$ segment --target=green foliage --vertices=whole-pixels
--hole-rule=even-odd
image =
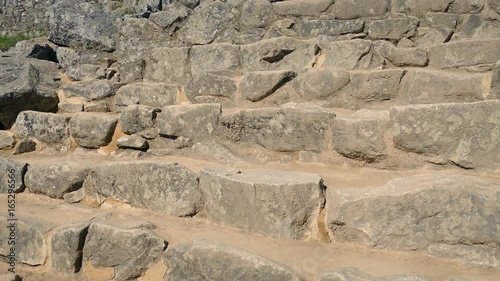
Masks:
[[[126,8],[124,12],[125,15],[130,15],[135,14],[135,11],[133,9],[127,8]]]
[[[7,36],[9,35],[5,36],[0,35],[0,49],[2,50],[6,50],[11,47],[15,46],[19,41],[21,41],[29,39],[27,36],[23,35],[19,34],[21,35]]]

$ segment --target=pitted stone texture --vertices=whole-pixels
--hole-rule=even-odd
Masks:
[[[45,242],[45,237],[53,225],[40,221],[34,221],[27,219],[17,217],[16,226],[16,260],[21,263],[33,266],[37,266],[45,264],[47,257],[47,246]],[[10,237],[11,230],[10,228],[12,221],[7,221],[8,217],[0,216],[0,236],[5,238],[5,243],[0,244],[0,256],[5,257],[9,255],[11,246],[7,242],[8,237]]]
[[[350,72],[350,76],[351,80],[349,84],[341,90],[339,94],[335,95],[332,100],[333,104],[340,107],[354,109],[358,109],[383,105],[392,105],[394,101],[398,96],[401,80],[405,74],[405,70],[393,69],[388,69],[386,70],[365,71],[359,70]]]
[[[3,171],[0,175],[0,193],[8,193],[9,189],[16,193],[23,192],[25,187],[24,180],[25,175],[27,168],[27,163],[15,161],[0,157],[0,169]]]
[[[446,43],[447,44],[437,45],[429,48],[429,66],[446,69],[448,68],[479,67],[484,66],[488,70],[494,67],[495,64],[500,56],[500,39],[491,39],[487,40],[461,41]]]
[[[237,92],[238,87],[234,79],[230,77],[217,75],[209,73],[201,73],[201,74],[194,76],[192,80],[188,83],[184,89],[186,95],[192,103],[205,103],[205,100],[210,99],[216,103],[220,103],[223,106],[235,105],[233,101]]]
[[[428,105],[417,105],[394,107],[391,111],[392,128],[395,146],[401,150],[432,156],[436,156],[464,168],[493,168],[498,166],[500,155],[496,152],[500,147],[500,101],[487,101],[485,102],[463,103],[447,103]]]
[[[186,7],[187,6],[176,4],[178,3],[174,3],[169,5],[163,10],[159,12],[152,13],[148,19],[163,28],[169,28],[175,24],[175,23],[180,22],[187,18],[191,14],[191,10]]]
[[[179,86],[161,83],[134,83],[122,87],[118,90],[114,99],[114,111],[121,112],[128,106],[133,105],[140,105],[160,108],[169,105],[174,105],[177,101]]]
[[[30,164],[27,172],[25,176],[25,183],[27,188],[34,193],[41,193],[53,198],[61,198],[65,194],[76,190],[82,187],[84,179],[89,171],[87,167],[76,164],[52,163],[47,164],[39,163],[37,164]]]
[[[449,8],[450,4],[455,0],[401,0],[395,2],[395,11],[418,17],[423,17],[428,12],[446,12]]]
[[[280,88],[293,79],[296,75],[296,73],[292,71],[262,71],[260,72],[250,72],[245,75],[242,79],[239,86],[239,90],[242,96],[246,99],[250,101],[255,102],[259,101],[273,94]]]
[[[82,264],[83,248],[89,225],[71,225],[69,226],[63,226],[55,229],[51,239],[51,271],[66,274],[73,274],[80,271]]]
[[[323,186],[321,177],[317,175],[302,173],[286,172],[274,170],[251,170],[239,171],[226,168],[206,168],[201,171],[200,180],[200,188],[205,198],[206,210],[210,219],[216,222],[232,226],[252,232],[258,233],[273,237],[293,239],[304,239],[310,236],[313,224],[324,204],[324,192],[326,188]]]
[[[354,20],[305,20],[305,19],[300,22],[298,34],[302,37],[309,38],[315,37],[319,35],[323,35],[336,36],[351,33],[358,33],[363,31],[364,26],[364,22],[358,19]]]
[[[472,15],[468,15],[460,30],[454,33],[453,37],[450,39],[453,41],[457,40],[478,39],[487,39],[500,38],[500,22],[493,20],[491,20],[479,15],[474,14]]]
[[[308,39],[308,41],[285,37],[278,38],[275,38],[263,40],[256,43],[245,45],[241,48],[243,68],[245,72],[256,71],[289,70],[300,70],[311,66],[315,59],[316,49],[314,41]]]
[[[106,13],[97,3],[84,2],[73,0],[66,0],[56,3],[52,8],[50,27],[49,40],[59,45],[75,48],[81,47],[89,49],[93,49],[105,51],[113,51],[115,48],[115,37],[118,32],[115,23],[115,18],[112,14]]]
[[[246,1],[241,10],[241,16],[240,20],[242,25],[248,28],[260,28],[268,26],[271,22],[274,16],[273,8],[271,3],[267,0],[250,0]]]
[[[333,1],[327,0],[311,0],[307,1],[299,0],[290,0],[286,1],[272,1],[273,6],[274,10],[278,15],[291,16],[316,16],[327,10],[331,5]]]
[[[433,244],[428,247],[428,253],[432,256],[450,259],[455,262],[468,266],[484,267],[491,268],[500,267],[500,250],[482,245],[457,245],[437,244]]]
[[[318,45],[324,54],[324,61],[322,65],[324,67],[336,67],[343,68],[350,70],[361,68],[367,68],[368,66],[364,58],[368,57],[372,48],[372,42],[368,40],[354,39],[354,40],[331,42],[318,42]]]
[[[492,71],[492,79],[490,93],[488,97],[490,99],[500,99],[500,59],[496,64],[495,68]]]
[[[208,72],[221,75],[230,75],[230,76],[241,73],[240,64],[240,48],[239,46],[226,43],[219,43],[217,44],[213,44],[202,46],[194,46],[191,50],[190,54],[191,72],[193,76]]]
[[[149,145],[147,141],[142,137],[138,135],[133,135],[131,136],[126,136],[122,137],[117,140],[117,146],[120,148],[126,148],[140,150],[146,151],[149,147]]]
[[[163,108],[157,119],[158,128],[161,135],[179,137],[186,137],[195,140],[205,140],[211,136],[215,130],[218,124],[221,111],[221,106],[218,104],[194,104],[192,105],[184,105],[168,106]]]
[[[195,215],[200,210],[203,205],[201,192],[198,187],[198,179],[196,175],[184,167],[175,163],[162,162],[162,163],[138,161],[132,162],[119,162],[100,165],[94,168],[90,174],[84,185],[87,195],[101,201],[108,197],[113,197],[123,202],[131,204],[133,206],[158,211],[164,212],[170,215],[182,217]]]
[[[236,113],[223,116],[220,121],[217,131],[217,136],[230,141],[251,144],[259,144],[270,150],[279,151],[303,151],[303,150],[320,152],[326,149],[328,133],[331,127],[331,123],[335,117],[335,112],[315,105],[289,103],[277,108],[267,108],[244,110]]]
[[[97,148],[108,145],[111,141],[118,120],[118,116],[103,114],[81,113],[72,117],[69,123],[69,130],[71,135],[79,146],[86,148]]]
[[[337,18],[344,19],[353,19],[367,17],[374,17],[383,16],[390,10],[391,4],[390,0],[338,0],[334,2],[332,7],[332,11]]]
[[[162,111],[157,108],[149,106],[141,105],[130,105],[123,111],[120,117],[121,125],[123,132],[130,135],[154,127],[157,114]]]
[[[207,160],[215,161],[219,163],[226,164],[241,164],[245,162],[238,157],[233,154],[226,146],[214,140],[199,142],[195,144],[191,147],[192,152],[196,157],[200,157]]]
[[[267,259],[238,248],[235,248],[219,242],[214,242],[203,240],[199,240],[189,244],[183,244],[174,246],[167,251],[166,260],[171,266],[165,277],[164,281],[203,280],[209,281],[226,280],[238,280],[245,281],[262,280],[285,281],[299,281],[303,280],[286,267]]]
[[[500,235],[500,214],[498,210],[499,182],[494,180],[462,175],[428,174],[393,180],[381,187],[366,189],[337,189],[327,194],[327,216],[326,221],[332,237],[338,241],[347,241],[366,245],[380,249],[412,250],[425,249],[430,245],[437,243],[453,245],[458,244],[496,244]]]
[[[145,61],[143,58],[135,57],[129,57],[119,61],[118,70],[120,77],[120,82],[129,83],[138,81],[142,81],[144,73],[145,65]]]
[[[440,45],[448,41],[452,34],[453,30],[446,28],[418,28],[418,39],[415,40],[415,45],[419,48],[428,48],[436,45]]]
[[[428,57],[427,52],[421,49],[413,48],[398,48],[392,44],[386,41],[377,41],[374,45],[374,51],[380,55],[385,58],[391,63],[396,66],[426,66],[428,62]]]
[[[323,100],[327,99],[337,93],[349,83],[350,79],[349,73],[347,70],[340,68],[311,68],[300,74],[294,82],[294,87],[299,95],[308,101]]]
[[[389,121],[390,119],[388,111],[376,111],[362,110],[357,112],[348,118],[335,118],[333,128],[333,143],[336,151],[342,155],[349,158],[369,162],[377,162],[383,160],[386,156],[386,145],[384,139],[384,134],[389,128]]]
[[[404,37],[411,37],[415,35],[417,26],[419,22],[418,18],[411,17],[406,18],[396,18],[380,20],[374,20],[371,25],[369,29],[369,36],[376,39],[394,39],[398,40]]]
[[[189,44],[196,44],[196,45],[212,43],[217,36],[225,26],[231,22],[234,16],[231,12],[231,7],[227,4],[219,2],[212,3],[204,4],[194,9],[193,13],[187,20],[180,32],[180,39]]]
[[[439,13],[429,12],[425,14],[425,21],[430,27],[437,28],[441,28],[454,29],[460,21],[461,15],[452,14],[444,13]]]
[[[486,77],[482,74],[461,73],[455,72],[428,70],[420,69],[418,70],[409,70],[402,81],[401,95],[398,99],[398,103],[403,104],[426,104],[452,102],[470,102],[483,100],[485,93],[489,90],[484,86]]]
[[[187,82],[190,75],[190,69],[188,68],[189,62],[188,56],[189,48],[173,48],[162,47],[151,50],[145,58],[145,68],[143,78],[145,82],[154,82],[174,84],[184,84]]]
[[[13,147],[14,143],[15,143],[14,135],[15,134],[9,131],[0,131],[0,150]]]
[[[121,229],[101,223],[92,223],[88,230],[83,251],[83,257],[84,261],[88,261],[95,267],[114,267],[114,279],[119,280],[127,280],[134,279],[140,276],[153,264],[157,263],[160,259],[167,244],[164,240],[148,231],[139,229]]]
[[[70,84],[64,85],[60,88],[64,91],[64,96],[68,98],[75,97],[80,98],[86,101],[90,101],[99,100],[109,97],[114,96],[117,91],[121,85],[107,80],[88,80],[84,81],[75,82]]]
[[[16,120],[15,127],[15,133],[16,137],[20,138],[33,137],[43,142],[50,144],[59,143],[68,137],[67,118],[64,116],[51,113],[45,113],[33,111],[24,111],[19,114]]]
[[[29,138],[24,138],[20,140],[17,142],[13,153],[14,155],[26,153],[35,151],[37,147],[37,143],[36,142],[32,137],[27,137]]]

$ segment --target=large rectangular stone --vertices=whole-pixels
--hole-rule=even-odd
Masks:
[[[302,20],[299,26],[299,34],[301,37],[305,37],[309,38],[318,36],[319,35],[340,35],[350,33],[355,33],[362,32],[364,27],[364,21],[357,19],[355,20]]]
[[[233,75],[241,73],[240,60],[240,48],[239,46],[226,43],[221,43],[219,44],[215,44],[199,46],[194,46],[191,51],[190,56],[191,72],[194,76],[206,72],[223,75]]]
[[[446,103],[426,105],[416,105],[395,107],[391,109],[392,130],[396,147],[403,150],[435,157],[440,157],[444,163],[449,162],[464,168],[493,168],[498,167],[500,160],[500,113],[500,101],[485,101],[470,103]]]
[[[323,206],[325,188],[322,183],[321,177],[317,175],[273,170],[253,170],[241,171],[224,168],[208,168],[202,170],[200,177],[200,187],[205,197],[208,216],[213,221],[237,227],[248,231],[279,238],[300,239],[311,237],[313,226]]]
[[[487,69],[492,69],[500,57],[500,39],[490,39],[486,40],[477,40],[452,42],[438,45],[429,48],[429,66],[446,69],[451,68],[474,67],[483,66]]]
[[[145,68],[143,77],[145,82],[157,82],[182,85],[188,82],[190,75],[188,59],[189,48],[172,48],[163,47],[154,49],[148,53],[148,55],[145,59]]]

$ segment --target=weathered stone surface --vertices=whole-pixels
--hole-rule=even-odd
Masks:
[[[173,48],[161,47],[149,51],[145,59],[144,82],[157,82],[173,84],[184,84],[188,81],[190,69],[187,66],[189,65],[188,60],[188,56],[189,48]]]
[[[139,229],[121,229],[101,223],[92,223],[89,227],[83,250],[83,259],[90,262],[95,267],[114,267],[114,279],[121,280],[128,280],[136,278],[140,276],[153,264],[157,263],[160,259],[167,244],[164,240],[148,231]]]
[[[17,142],[16,146],[15,146],[13,154],[15,155],[19,154],[28,153],[36,150],[37,144],[34,140],[33,138],[29,137],[28,138],[24,138]]]
[[[316,50],[314,41],[310,41],[298,40],[293,38],[283,37],[279,37],[260,41],[256,43],[243,46],[241,48],[243,68],[245,72],[254,71],[287,70],[298,70],[303,69],[312,65],[315,59]],[[283,2],[276,2],[279,3],[284,3],[289,1],[285,1]]]
[[[88,231],[89,225],[71,225],[67,226],[59,227],[55,229],[51,239],[51,271],[66,274],[73,274],[80,271],[82,264],[83,249],[86,236]]]
[[[497,0],[488,0],[488,6],[492,8],[494,10],[499,14],[500,14],[500,2]]]
[[[421,49],[413,48],[398,48],[392,44],[386,41],[377,41],[374,45],[374,51],[386,59],[391,63],[396,66],[426,66],[428,61],[427,52]]]
[[[63,85],[61,88],[64,92],[65,97],[69,98],[72,97],[77,97],[82,99],[86,101],[90,101],[99,100],[109,97],[114,96],[117,91],[121,85],[117,83],[106,80],[86,80]]]
[[[337,67],[344,68],[348,70],[359,68],[365,66],[362,61],[364,57],[368,55],[371,51],[372,45],[371,41],[367,40],[357,39],[352,40],[335,42],[326,42],[328,43],[319,42],[318,44],[324,54],[324,58],[323,67]]]
[[[304,239],[310,236],[314,223],[324,203],[324,193],[326,188],[322,184],[321,176],[311,174],[268,170],[251,170],[241,171],[224,168],[206,168],[201,171],[200,178],[200,187],[205,199],[205,205],[209,218],[216,222],[237,227],[241,229],[274,237],[293,239]]]
[[[500,101],[488,101],[487,102],[461,103],[448,103],[429,105],[419,105],[394,107],[391,111],[392,128],[395,146],[400,149],[412,152],[439,156],[461,167],[468,168],[492,168],[498,165],[500,155],[496,152],[500,147],[498,132],[500,132],[500,119],[499,114]]]
[[[485,2],[485,0],[466,0],[462,1],[453,1],[447,10],[447,12],[452,13],[458,14],[469,13],[477,13],[481,11],[484,6]]]
[[[249,28],[260,28],[268,26],[273,18],[274,14],[272,5],[270,1],[264,0],[250,0],[245,2],[245,3],[242,7],[240,20],[242,25]]]
[[[14,137],[14,133],[13,133],[9,131],[0,131],[0,149],[10,148],[14,145],[15,141]]]
[[[187,97],[192,103],[203,103],[204,99],[208,98],[212,98],[223,105],[227,105],[232,104],[238,89],[237,85],[233,78],[225,76],[220,76],[209,73],[201,73],[201,74],[194,76],[192,80],[187,84],[184,90]]]
[[[182,21],[185,19],[191,14],[191,10],[185,6],[176,3],[166,6],[164,10],[154,13],[150,14],[149,20],[150,20],[159,26],[165,29],[170,27],[174,24]]]
[[[370,0],[366,1],[358,0],[336,0],[332,7],[332,11],[337,18],[344,19],[353,19],[365,17],[372,17],[383,16],[390,10],[391,4],[391,0]]]
[[[77,203],[85,199],[86,194],[84,188],[82,188],[77,190],[63,195],[63,198],[65,202],[72,203]]]
[[[56,3],[52,8],[50,26],[49,40],[59,45],[75,48],[81,47],[91,49],[106,51],[113,51],[115,48],[115,37],[117,33],[117,29],[115,25],[115,19],[113,15],[105,12],[98,4],[94,3],[77,1],[78,0],[66,0]]]
[[[147,150],[149,147],[147,140],[146,140],[140,136],[136,135],[131,135],[133,136],[128,136],[122,137],[117,140],[117,146],[120,148],[126,148],[140,150]]]
[[[339,94],[335,95],[332,101],[337,106],[353,109],[359,109],[382,104],[389,104],[397,97],[399,92],[400,82],[405,73],[405,70],[393,69],[386,70],[366,71],[354,71],[350,72],[350,76],[351,80],[349,84],[341,90]]]
[[[299,0],[289,0],[287,1],[271,1],[275,12],[280,15],[295,16],[316,16],[320,14],[328,9],[333,2],[329,0],[311,0],[307,1]]]
[[[193,13],[187,20],[180,32],[180,39],[189,44],[207,44],[212,42],[226,25],[231,22],[234,16],[231,12],[231,7],[227,4],[219,2],[215,2],[202,5],[194,9]]]
[[[191,50],[190,56],[191,62],[191,72],[193,76],[206,72],[223,75],[236,74],[240,73],[240,47],[238,46],[226,43],[220,43],[204,46],[194,46]]]
[[[197,176],[186,168],[175,163],[162,162],[160,163],[153,162],[135,161],[133,162],[116,162],[97,166],[92,170],[88,180],[85,184],[86,192],[88,196],[98,196],[99,200],[109,197],[113,197],[119,200],[137,207],[164,212],[170,215],[182,217],[195,215],[199,211],[203,205],[201,192],[198,188],[198,183]]]
[[[0,89],[0,129],[9,129],[15,121],[18,114],[23,111],[28,110],[32,110],[48,112],[53,112],[57,111],[57,104],[59,100],[55,91],[56,86],[52,79],[57,72],[57,65],[46,61],[39,61],[37,66],[32,60],[25,61],[8,58],[0,58]]]
[[[65,194],[76,190],[82,187],[83,182],[88,172],[88,168],[80,165],[60,163],[61,164],[51,163],[52,164],[44,163],[38,163],[34,164],[30,164],[25,176],[25,185],[32,193],[41,193],[53,198],[61,198]]]
[[[102,66],[90,64],[79,64],[75,65],[71,65],[66,68],[65,75],[72,80],[77,81],[97,79],[101,79],[105,78],[105,70]]]
[[[441,71],[419,69],[417,70],[409,70],[402,81],[401,95],[397,98],[400,104],[425,104],[449,102],[470,102],[483,100],[484,92],[488,91],[484,86],[486,77],[482,74],[476,74]]]
[[[397,12],[403,13],[411,15],[418,17],[422,17],[428,12],[446,12],[450,5],[455,0],[403,0],[399,1],[395,1],[395,7]]]
[[[428,281],[430,280],[422,276],[404,275],[400,275],[385,277],[379,277],[379,278],[371,276],[371,275],[356,268],[340,268],[338,270],[324,274],[318,281]]]
[[[492,39],[488,40],[460,41],[437,45],[429,48],[429,66],[441,68],[455,68],[486,65],[490,70],[494,65],[500,56],[500,39]]]
[[[364,27],[364,21],[357,19],[355,20],[302,20],[299,26],[299,36],[304,37],[310,38],[315,37],[319,35],[329,35],[333,36],[337,35],[341,35],[349,33],[357,33],[362,32]]]
[[[314,105],[289,103],[277,108],[266,108],[245,110],[235,113],[226,115],[221,118],[217,131],[217,135],[222,138],[235,142],[239,142],[253,144],[259,144],[271,150],[280,151],[299,151],[306,150],[319,152],[326,148],[326,143],[327,133],[336,114],[330,110]]]
[[[200,240],[188,245],[176,245],[168,250],[166,259],[171,267],[165,277],[164,281],[203,280],[211,281],[220,280],[239,280],[243,281],[260,280],[289,281],[297,281],[304,280],[296,275],[289,269],[272,261],[240,249],[236,248],[217,242]]]
[[[8,273],[0,275],[0,280],[3,281],[22,281],[23,279],[18,275],[14,273]]]
[[[83,110],[83,103],[79,102],[75,103],[71,102],[62,102],[58,104],[58,107],[61,111],[69,113],[73,113],[82,112]]]
[[[233,154],[227,147],[214,140],[199,142],[195,144],[190,148],[193,154],[204,159],[218,162],[224,164],[237,164],[244,163],[244,161],[238,157]]]
[[[138,81],[142,81],[146,63],[144,59],[137,57],[129,57],[119,61],[118,69],[120,80],[120,82],[129,83]]]
[[[500,267],[500,250],[493,248],[489,248],[486,246],[478,245],[474,246],[466,245],[457,245],[437,244],[433,244],[428,247],[428,253],[432,256],[450,259],[456,262],[467,266],[490,267]]]
[[[430,47],[435,45],[439,45],[448,41],[450,38],[452,34],[452,30],[450,29],[443,28],[433,29],[425,28],[428,30],[424,30],[424,28],[419,28],[418,30],[418,34],[419,36],[417,40],[415,40],[415,45],[419,47],[424,48]]]
[[[259,101],[273,94],[281,87],[296,77],[296,73],[292,71],[262,71],[260,72],[250,72],[246,74],[242,79],[239,86],[239,90],[241,94],[244,98],[253,102]]]
[[[425,22],[430,26],[436,28],[441,28],[454,29],[457,25],[460,20],[460,15],[445,13],[436,13],[430,12],[426,14],[425,15]]]
[[[375,162],[383,160],[386,155],[386,145],[384,139],[384,134],[389,128],[389,111],[374,111],[362,110],[357,112],[348,118],[335,118],[333,125],[333,143],[336,151],[342,155],[349,158],[369,162]]]
[[[17,117],[15,125],[15,133],[16,137],[20,138],[33,137],[45,143],[59,143],[68,137],[67,118],[61,115],[50,113],[45,113],[33,111],[23,111]]]
[[[177,101],[178,86],[161,83],[148,83],[136,83],[127,85],[122,87],[118,90],[114,99],[114,111],[123,111],[127,106],[134,105],[141,105],[159,108],[169,105],[174,105]]]
[[[494,69],[492,71],[492,81],[491,85],[490,94],[488,98],[499,99],[500,99],[500,60],[499,60],[496,65]]]
[[[127,134],[133,134],[153,127],[155,123],[156,117],[161,110],[157,108],[143,105],[130,105],[124,110],[120,116],[121,126],[123,131]]]
[[[117,116],[102,114],[81,113],[72,117],[69,123],[69,130],[71,135],[79,146],[87,148],[98,148],[102,146],[106,146],[110,142],[118,120]]]
[[[335,94],[343,88],[349,83],[350,79],[348,71],[342,68],[311,68],[299,75],[294,84],[296,91],[305,99],[309,101],[320,100],[326,99]]]
[[[499,181],[463,175],[428,174],[392,180],[383,187],[364,189],[337,189],[327,193],[327,224],[332,237],[338,241],[346,241],[363,244],[381,249],[391,249],[406,250],[425,249],[434,243],[451,244],[495,244],[500,235],[499,227],[500,215],[498,211]]]
[[[39,221],[33,221],[19,217],[16,223],[16,229],[17,233],[14,234],[16,239],[16,249],[15,258],[18,262],[34,266],[42,265],[45,263],[47,256],[47,247],[45,243],[44,238],[48,231],[51,229],[52,225]],[[9,258],[11,244],[10,246],[7,242],[7,238],[12,237],[10,225],[13,221],[7,221],[7,217],[0,216],[0,237],[5,237],[5,243],[0,244],[0,255]]]
[[[3,172],[0,176],[0,193],[8,193],[10,187],[12,187],[12,183],[14,185],[12,189],[15,193],[23,192],[25,187],[24,181],[24,177],[27,169],[27,163],[14,161],[0,157],[0,168]]]
[[[411,37],[415,35],[417,26],[419,22],[418,18],[411,17],[406,18],[393,18],[381,20],[373,20],[371,25],[369,29],[369,36],[376,39],[400,39],[404,37]]]
[[[500,38],[500,21],[487,19],[482,16],[473,14],[475,15],[468,15],[467,18],[459,31],[453,34],[452,41],[456,40],[473,39],[487,39]]]
[[[157,116],[157,122],[160,134],[165,136],[186,137],[195,140],[205,140],[210,137],[215,130],[218,124],[221,111],[221,106],[218,104],[194,104],[190,105],[182,105],[168,106],[163,108],[161,113]]]

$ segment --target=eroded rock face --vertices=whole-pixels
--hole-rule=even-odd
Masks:
[[[157,115],[161,110],[157,108],[149,106],[141,105],[131,105],[126,107],[120,116],[121,126],[122,130],[127,134],[132,134],[136,133],[152,128],[155,124],[155,122]]]
[[[176,245],[168,250],[166,259],[171,267],[165,277],[164,281],[199,280],[215,281],[218,280],[240,280],[244,281],[257,280],[271,280],[296,281],[303,280],[289,269],[272,261],[246,251],[220,243],[201,240],[188,245]]]
[[[438,45],[429,48],[429,65],[433,67],[448,69],[474,67],[483,67],[486,69],[492,69],[500,56],[500,38],[498,39],[488,39],[480,40],[451,42],[446,44]]]
[[[157,108],[161,108],[168,105],[172,105],[176,103],[178,90],[178,86],[164,83],[133,83],[122,87],[118,90],[114,99],[114,110],[119,112],[124,110],[124,108],[130,105],[140,105],[149,106]]]
[[[500,124],[499,110],[500,102],[496,101],[485,101],[487,102],[463,103],[447,103],[428,105],[416,105],[395,107],[391,110],[392,130],[394,137],[394,143],[396,147],[402,150],[421,154],[441,157],[445,163],[450,162],[463,168],[493,168],[497,166],[499,154],[495,152],[500,148],[498,133]]]
[[[58,144],[69,137],[67,119],[65,116],[52,113],[45,113],[33,111],[25,111],[20,113],[17,117],[15,125],[15,133],[16,137],[20,138],[33,137],[43,142],[50,144]]]
[[[324,187],[320,176],[311,174],[264,170],[249,170],[241,172],[237,170],[224,168],[207,168],[202,170],[200,178],[200,186],[206,201],[206,208],[209,218],[216,222],[237,227],[249,231],[275,237],[294,239],[301,239],[309,237],[312,231],[313,225],[324,203]]]
[[[327,195],[327,224],[333,238],[339,241],[348,241],[382,249],[412,250],[425,249],[430,245],[437,243],[452,245],[461,244],[473,245],[477,244],[494,245],[499,238],[499,228],[500,214],[497,208],[499,192],[498,181],[470,176],[456,175],[430,174],[393,180],[384,186],[375,189],[363,190],[356,189],[334,190]]]
[[[51,15],[49,39],[56,44],[64,46],[99,50],[106,51],[111,51],[115,50],[115,37],[118,32],[115,23],[115,19],[113,15],[105,12],[98,4],[87,2],[83,2],[76,0],[65,0],[57,3],[53,6]]]
[[[250,101],[255,102],[259,101],[267,97],[277,91],[281,87],[292,80],[296,75],[296,73],[292,71],[267,71],[265,72],[252,72],[248,73],[243,77],[239,87],[240,92],[244,98]]]
[[[121,201],[137,207],[164,212],[170,215],[182,217],[195,215],[201,209],[203,205],[201,192],[198,187],[198,177],[193,173],[184,167],[175,163],[162,163],[138,161],[132,162],[124,162],[112,163],[100,165],[93,169],[85,183],[87,197],[102,200],[108,197],[113,197]]]
[[[25,189],[24,179],[27,168],[27,163],[23,162],[15,161],[0,157],[0,168],[3,172],[0,176],[0,193],[8,193],[9,189],[13,190],[16,193],[21,192]]]
[[[335,113],[330,110],[313,105],[307,104],[301,104],[289,103],[277,108],[265,108],[249,110],[243,110],[237,113],[222,116],[217,130],[216,135],[227,140],[244,143],[258,144],[275,151],[300,151],[305,150],[318,152],[324,150],[327,144],[326,138],[332,122],[335,117]]]
[[[98,148],[102,146],[105,146],[110,143],[112,137],[118,120],[118,116],[103,114],[81,113],[72,117],[69,123],[69,131],[79,146],[86,148]]]
[[[58,227],[54,231],[51,242],[51,271],[66,274],[73,274],[79,272],[82,266],[83,249],[89,226],[88,224],[84,224],[80,225],[74,225]]]
[[[90,262],[94,267],[110,267],[114,268],[114,279],[119,280],[128,280],[139,277],[148,267],[160,260],[162,254],[165,249],[167,244],[164,240],[148,231],[139,229],[122,229],[101,223],[92,223],[89,228],[83,249],[83,259]]]
[[[316,69],[312,68],[299,75],[294,83],[294,86],[299,95],[309,101],[327,99],[337,93],[349,83],[350,79],[350,75],[345,69],[339,68],[326,68]]]
[[[62,90],[64,91],[64,95],[69,98],[74,97],[80,98],[87,101],[101,100],[115,95],[117,91],[121,85],[117,83],[112,82],[108,80],[87,80],[71,83],[72,84],[63,85]]]

